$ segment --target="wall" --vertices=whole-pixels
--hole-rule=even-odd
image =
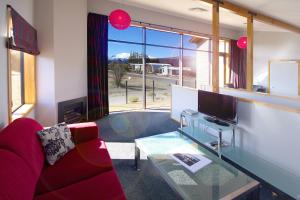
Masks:
[[[87,5],[86,0],[54,0],[54,42],[55,64],[55,95],[56,103],[62,101],[78,98],[87,95]]]
[[[259,85],[268,86],[268,61],[271,59],[300,59],[300,34],[293,33],[289,32],[257,32],[257,30],[254,34],[254,67],[253,71],[254,75],[254,83]]]
[[[38,37],[39,47],[41,53],[36,59],[36,66],[37,68],[36,73],[37,96],[36,113],[36,119],[44,125],[48,126],[55,123],[56,119],[55,98],[55,71],[54,48],[54,32],[53,28],[54,24],[53,13],[53,0],[35,0],[35,25],[38,33]]]
[[[0,127],[8,123],[8,106],[7,99],[8,101],[7,80],[7,51],[6,47],[7,25],[7,18],[6,5],[9,4],[16,10],[31,24],[33,24],[33,0],[1,0],[0,3],[0,35],[1,39],[0,44]],[[30,116],[34,116],[33,112]]]
[[[121,4],[109,1],[93,0],[87,0],[88,4],[88,12],[99,13],[99,14],[108,15],[112,10],[120,8],[126,10],[131,16],[132,20],[161,25],[169,27],[175,28],[207,34],[211,34],[211,26],[198,21],[193,21],[178,17],[151,11],[144,9],[136,7]],[[221,29],[220,33],[224,37],[233,38],[237,38],[237,32],[233,30],[227,29]]]
[[[264,104],[239,101],[238,104],[237,114],[239,118],[238,127],[239,125],[239,130],[237,134],[237,144],[246,150],[278,166],[299,176],[300,178],[300,167],[299,169],[300,158],[298,154],[300,147],[298,143],[300,139],[299,131],[300,127],[300,113],[296,113],[264,105]],[[172,99],[171,117],[179,122],[181,110],[191,108],[189,109],[197,110],[195,104],[198,105],[197,96],[197,90],[173,85],[172,88]],[[220,92],[235,96],[242,96],[238,92],[232,93],[222,91]],[[260,102],[265,102],[265,99],[259,99]],[[184,96],[183,102],[179,100]],[[298,102],[298,108],[300,108],[300,102]]]
[[[37,102],[36,117],[39,122],[46,126],[54,125],[57,121],[57,103],[63,101],[81,97],[87,95],[87,9],[87,5],[85,0],[35,0],[35,15],[41,54],[37,59]]]

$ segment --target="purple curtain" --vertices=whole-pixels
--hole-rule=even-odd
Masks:
[[[230,82],[230,86],[234,88],[241,88],[245,89],[246,87],[246,56],[247,52],[246,49],[240,49],[237,45],[237,40],[231,40],[230,43],[230,62],[229,66],[230,70],[229,77]]]
[[[87,46],[88,56],[88,112],[89,120],[96,120],[101,118],[109,113],[108,104],[108,17],[106,16],[90,13],[88,15],[88,25],[87,29],[88,33],[88,42]]]
[[[8,48],[20,51],[34,55],[38,55],[40,53],[38,47],[37,35],[37,31],[16,11],[10,6],[8,5],[7,7],[12,19],[13,32],[13,36],[8,40],[8,45],[7,43]]]

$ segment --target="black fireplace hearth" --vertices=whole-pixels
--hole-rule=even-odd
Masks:
[[[84,122],[87,121],[87,97],[82,97],[80,98],[74,99],[66,101],[60,102],[58,104],[58,123],[65,122],[68,124]]]

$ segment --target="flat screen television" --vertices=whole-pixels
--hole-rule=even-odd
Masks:
[[[211,117],[211,119],[219,120],[234,123],[236,123],[236,112],[237,98],[235,97],[230,96],[211,92],[199,90],[198,93],[198,111]]]

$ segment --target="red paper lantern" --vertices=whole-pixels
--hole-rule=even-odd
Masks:
[[[237,46],[242,49],[247,48],[247,37],[243,36],[239,38],[237,42]]]
[[[131,22],[131,18],[127,12],[123,10],[119,9],[112,11],[109,16],[109,20],[112,26],[117,29],[119,30],[123,30],[128,28],[129,27]]]

